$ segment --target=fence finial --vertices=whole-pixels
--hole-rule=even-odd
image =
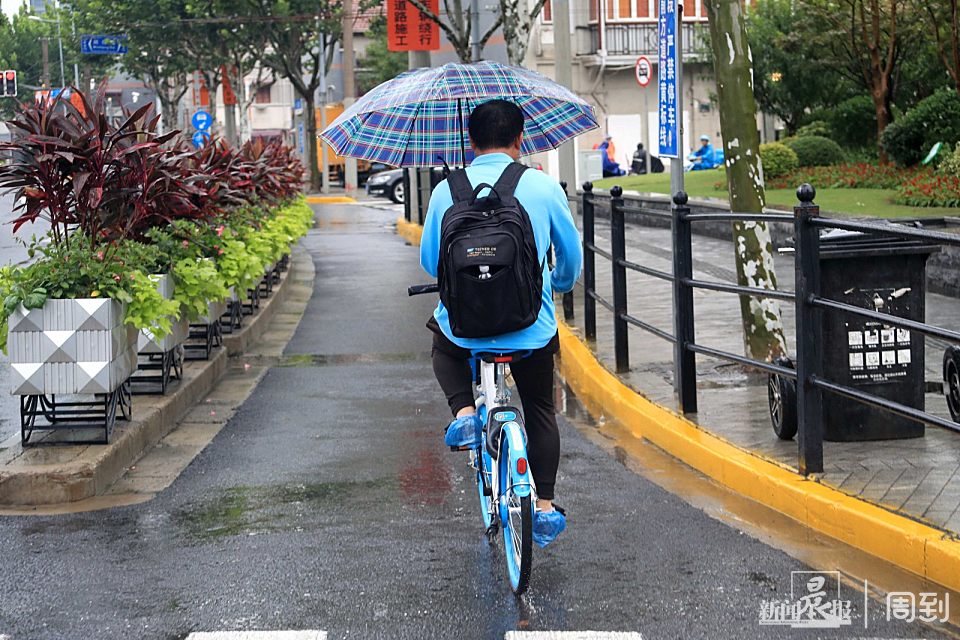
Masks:
[[[816,195],[816,190],[810,183],[804,183],[797,188],[796,194],[801,203],[806,204],[813,203]]]
[[[591,181],[587,181],[583,183],[582,187],[585,192],[592,192],[593,188],[593,185]]]
[[[623,188],[618,185],[616,185],[611,188],[610,193],[612,197],[616,198],[620,198],[623,193]]]
[[[673,198],[673,202],[678,206],[685,206],[688,201],[688,194],[684,191],[681,190],[676,193]]]

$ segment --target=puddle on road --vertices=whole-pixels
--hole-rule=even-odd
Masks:
[[[316,483],[291,485],[245,486],[231,487],[191,507],[179,510],[173,516],[173,521],[191,537],[198,540],[207,540],[233,536],[302,529],[309,525],[304,516],[321,513],[321,508],[344,504],[349,500],[356,500],[365,492],[379,500],[383,498],[383,491],[396,487],[396,481],[385,478],[368,481]]]
[[[343,364],[362,363],[405,363],[431,360],[429,352],[420,353],[380,353],[358,354],[289,354],[281,356],[276,365],[280,367],[312,367]]]
[[[812,568],[822,570],[839,570],[849,587],[862,591],[865,578],[869,581],[871,598],[882,603],[888,592],[924,592],[949,593],[950,602],[960,602],[960,594],[816,531],[776,511],[727,489],[648,442],[635,436],[628,428],[616,421],[602,416],[596,421],[559,376],[555,390],[558,412],[564,416],[586,437],[626,467],[714,518],[772,547],[780,550]],[[950,609],[950,625],[960,628],[960,606]],[[765,585],[774,578],[758,572],[748,577],[755,582]],[[957,628],[936,627],[938,631],[960,639]]]

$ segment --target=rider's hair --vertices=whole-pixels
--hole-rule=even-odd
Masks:
[[[475,108],[469,117],[468,125],[469,135],[473,145],[478,150],[483,150],[508,147],[523,131],[524,123],[523,111],[513,103],[505,100],[495,99],[484,103]]]

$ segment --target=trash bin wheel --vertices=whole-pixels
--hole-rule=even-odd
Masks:
[[[950,346],[944,351],[943,366],[943,388],[951,418],[956,422],[960,422],[960,347],[954,346]]]
[[[768,396],[769,412],[773,429],[778,438],[785,440],[791,440],[797,434],[796,397],[796,384],[795,380],[776,374],[769,374],[768,379]],[[788,357],[780,357],[775,360],[774,364],[792,369],[796,368]]]

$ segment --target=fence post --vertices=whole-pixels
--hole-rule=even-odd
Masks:
[[[624,201],[622,197],[622,187],[614,186],[611,190],[611,240],[614,323],[615,368],[617,373],[623,373],[629,371],[629,355],[628,326],[623,317],[627,314],[627,294],[626,269],[621,263],[625,258],[625,240]]]
[[[404,192],[405,196],[404,201],[404,219],[409,223],[412,219],[411,210],[412,206],[411,191],[410,168],[403,168],[403,176]]]
[[[562,302],[564,321],[571,321],[575,318],[574,309],[574,302],[573,291],[562,294]],[[566,197],[567,195],[567,183],[561,180],[560,185]]]
[[[819,228],[810,224],[810,220],[819,216],[819,207],[814,204],[815,190],[810,184],[803,184],[797,190],[799,205],[795,207],[796,269],[797,414],[798,434],[798,469],[804,475],[823,472],[823,414],[822,391],[812,384],[813,377],[822,376],[823,363],[821,353],[822,339],[821,311],[811,303],[820,293],[820,246]]]
[[[595,291],[595,256],[592,249],[595,239],[595,211],[593,199],[593,184],[588,181],[583,183],[582,205],[583,227],[583,247],[584,265],[583,269],[584,289],[584,321],[585,337],[590,340],[596,340],[596,302],[592,295]]]
[[[696,362],[696,355],[686,346],[695,342],[695,329],[693,288],[683,283],[683,278],[692,278],[693,272],[692,237],[691,224],[685,217],[691,211],[687,205],[688,197],[684,191],[678,191],[673,198],[672,237],[673,276],[673,313],[676,342],[674,348],[674,385],[678,400],[680,411],[685,414],[697,413]]]

